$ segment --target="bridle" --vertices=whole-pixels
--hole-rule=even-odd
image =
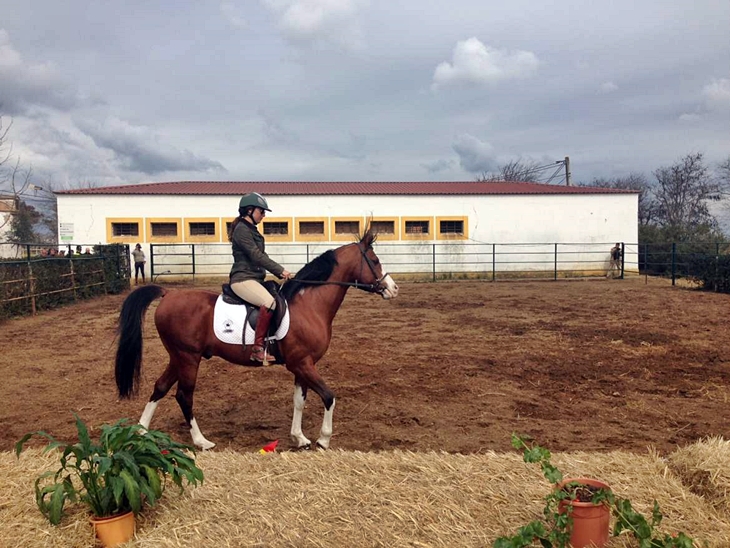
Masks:
[[[368,266],[376,281],[370,284],[366,284],[359,282],[356,278],[355,282],[320,281],[298,280],[294,279],[290,280],[301,284],[316,285],[335,285],[349,287],[353,287],[370,293],[383,294],[387,288],[382,283],[388,275],[387,271],[379,279],[376,273],[375,266],[372,261],[367,255],[367,250],[371,248],[364,249],[358,244],[354,244],[357,245],[363,259],[360,265],[360,274],[359,278],[362,278],[363,266],[363,262]]]

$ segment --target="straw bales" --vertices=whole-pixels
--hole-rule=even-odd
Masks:
[[[726,515],[730,515],[730,442],[719,437],[711,437],[680,449],[669,456],[668,461],[671,468],[687,487],[693,492],[701,496]]]
[[[245,546],[489,546],[496,537],[511,533],[519,526],[540,517],[547,485],[537,467],[523,463],[519,454],[459,454],[392,452],[370,453],[336,451],[297,453],[243,454],[228,451],[199,454],[198,461],[206,476],[204,485],[181,494],[170,488],[158,507],[139,516],[136,547]],[[730,546],[730,525],[727,514],[722,515],[702,497],[689,491],[670,470],[665,460],[650,452],[643,455],[615,452],[605,454],[589,453],[554,454],[553,462],[571,476],[589,475],[607,481],[619,496],[630,498],[637,509],[648,514],[656,498],[666,518],[660,529],[669,533],[682,530],[711,547]],[[57,529],[49,525],[36,509],[33,493],[34,477],[53,466],[56,457],[31,448],[16,459],[12,453],[0,453],[0,546],[65,547],[93,546],[93,538],[85,511],[75,505]],[[610,541],[610,547],[628,547],[633,545],[624,537]]]

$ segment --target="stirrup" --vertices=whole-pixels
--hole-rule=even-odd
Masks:
[[[270,355],[266,352],[264,347],[253,346],[250,357],[251,361],[261,362],[265,365],[267,365],[271,362],[275,362],[276,358]]]

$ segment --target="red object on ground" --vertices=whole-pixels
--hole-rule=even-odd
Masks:
[[[280,441],[276,440],[275,441],[268,444],[263,447],[259,452],[261,453],[265,453],[274,452],[279,442]]]

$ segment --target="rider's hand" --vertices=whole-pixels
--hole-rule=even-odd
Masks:
[[[281,276],[282,279],[287,280],[293,278],[293,274],[287,270],[286,269],[282,271]]]

